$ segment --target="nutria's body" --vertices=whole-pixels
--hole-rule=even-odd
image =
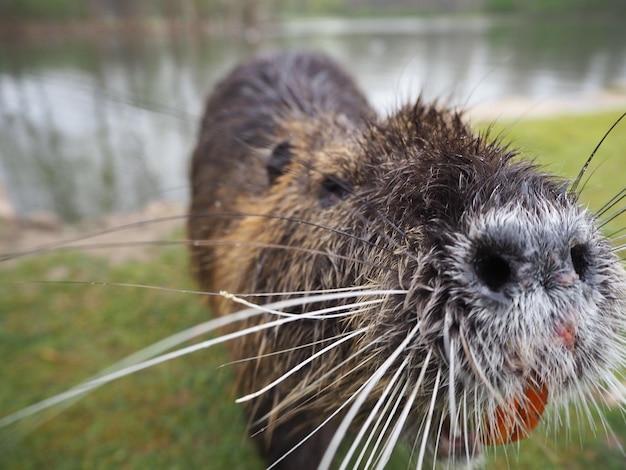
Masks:
[[[350,315],[304,319],[304,313],[373,299],[366,295],[286,309],[302,318],[231,341],[230,350],[236,359],[251,359],[239,365],[241,394],[257,392],[299,364],[305,365],[248,403],[251,426],[269,463],[286,455],[281,468],[316,468],[344,416],[363,397],[351,429],[389,411],[385,403],[398,408],[387,431],[375,430],[387,439],[396,424],[421,453],[444,454],[460,462],[480,452],[481,443],[498,443],[492,423],[499,407],[529,396],[528,389],[546,391],[554,402],[574,396],[608,375],[621,359],[619,336],[623,330],[623,270],[608,243],[597,233],[591,216],[579,208],[563,182],[542,173],[530,163],[512,160],[513,153],[472,133],[457,114],[419,102],[384,120],[377,117],[350,78],[328,58],[308,53],[288,53],[245,63],[219,84],[209,99],[192,165],[192,200],[189,224],[194,271],[203,289],[213,292],[273,293],[261,303],[296,297],[294,292],[359,287],[383,290],[376,306],[353,306]],[[224,297],[212,297],[211,307],[219,316],[239,308]],[[238,328],[275,321],[279,317],[267,312]],[[328,423],[293,451],[293,447],[328,418]]]

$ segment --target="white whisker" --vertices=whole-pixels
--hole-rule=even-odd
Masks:
[[[596,422],[593,416],[593,412],[589,406],[589,400],[582,399],[577,401],[582,408],[585,414],[590,427],[591,431],[594,436],[597,436],[598,430]],[[579,384],[578,383],[576,387],[578,391],[580,397],[584,397],[584,393]]]
[[[351,292],[356,294],[362,291],[371,291],[375,290],[371,286],[363,285],[355,285],[357,286],[344,287],[340,288],[324,289],[311,290],[291,291],[267,292],[241,293],[232,293],[237,297],[243,298],[252,297],[274,297],[278,296],[282,297],[289,296],[305,296],[338,293]]]
[[[296,403],[301,396],[305,396],[312,391],[318,396],[338,383],[351,374],[358,371],[368,363],[376,358],[375,354],[370,355],[347,371],[343,371],[339,377],[335,373],[373,345],[369,343],[339,363],[319,377],[296,394],[285,397],[280,403],[276,404],[270,412],[256,420],[253,424],[259,425],[264,421],[270,419],[270,417],[287,408],[294,403]],[[321,388],[318,387],[329,377],[337,377],[333,381]],[[288,414],[277,417],[275,422],[287,419]],[[316,397],[312,396],[300,404],[305,404]]]
[[[378,299],[345,305],[338,305],[318,310],[313,312],[297,313],[289,313],[277,310],[269,304],[267,305],[259,305],[227,292],[221,292],[220,295],[239,304],[268,313],[281,316],[293,316],[302,319],[308,319],[323,320],[331,318],[339,318],[355,314],[351,309],[355,307],[363,307],[382,303],[384,299]],[[367,296],[380,295],[395,295],[403,293],[403,291],[393,290],[385,291],[363,291],[343,293],[329,294],[328,301],[331,301],[363,295]],[[309,303],[315,303],[322,302],[325,300],[315,300],[308,302],[304,302],[295,305],[305,305]],[[326,314],[336,312],[344,310],[351,310],[342,314],[328,315]],[[313,297],[307,297],[299,300],[313,299]],[[322,299],[326,296],[314,296]]]
[[[465,448],[465,454],[466,462],[470,462],[469,437],[469,431],[467,409],[468,406],[467,401],[467,389],[463,389],[463,433]],[[475,453],[476,440],[472,444],[473,448],[471,453],[472,457]]]
[[[319,467],[320,470],[324,470],[329,469],[333,458],[351,423],[361,407],[375,386],[397,358],[410,342],[419,330],[420,323],[418,322],[394,351],[367,380],[355,395],[358,395],[358,397],[340,424],[325,452]]]
[[[441,370],[439,368],[436,376],[431,399],[425,424],[423,432],[422,441],[418,458],[416,469],[421,470],[422,468],[428,438],[433,416],[441,375]]]
[[[288,451],[284,453],[281,457],[268,466],[266,470],[270,470],[273,468],[301,446],[324,426],[333,419],[351,402],[364,390],[372,379],[371,377],[357,389],[354,394],[343,403],[320,424]]]
[[[369,456],[364,467],[366,470],[370,467],[382,440],[403,398],[409,383],[407,382],[401,387],[402,383],[400,381],[390,397],[375,423],[366,441],[354,466],[357,469],[365,455],[369,453]],[[385,416],[388,416],[382,428],[378,430]],[[376,436],[376,440],[371,448],[370,446],[372,439]]]
[[[222,317],[205,322],[171,336],[125,358],[104,370],[96,376],[68,390],[10,414],[0,419],[0,428],[8,426],[28,417],[76,397],[82,396],[94,390],[107,383],[148,368],[171,360],[242,336],[303,318],[299,315],[282,312],[276,309],[285,308],[364,295],[391,295],[400,291],[359,291],[357,292],[343,292],[289,299],[268,304],[262,307],[257,306]],[[266,323],[212,339],[166,354],[159,356],[162,352],[197,337],[224,327],[253,317],[267,312],[286,317],[275,321]],[[319,318],[315,313],[309,313],[306,317]],[[224,293],[226,297],[231,298],[230,294]]]
[[[386,465],[403,428],[417,394],[421,387],[427,367],[431,359],[432,349],[429,349],[426,357],[419,377],[417,382],[413,388],[413,391],[406,403],[399,418],[398,419],[390,437],[384,449],[381,459],[376,468],[381,470]]]
[[[230,361],[220,365],[219,368],[235,365],[257,360],[281,355],[323,344],[345,337],[351,334],[348,330],[347,332],[341,333],[334,336],[288,348],[248,357],[247,358]],[[360,311],[354,313],[361,313]]]
[[[379,410],[387,401],[387,397],[391,391],[395,388],[397,382],[400,375],[409,362],[408,356],[400,365],[379,397],[369,414],[367,418],[362,425],[357,435],[345,456],[341,466],[340,465],[340,470],[344,470],[347,466],[363,437],[365,433],[376,416]],[[354,466],[358,467],[358,461]]]
[[[369,330],[371,327],[365,327],[355,331],[349,335],[336,341],[330,345],[322,349],[299,363],[288,371],[266,386],[255,392],[246,395],[237,399],[235,403],[242,403],[248,401],[261,395],[274,387],[319,357],[343,343]]]
[[[150,358],[186,341],[236,322],[241,321],[263,313],[249,309],[223,317],[211,320],[178,333],[154,344],[125,358],[104,370],[97,376],[75,387],[6,416],[0,419],[0,428],[5,427],[65,401],[89,392],[104,384],[122,376],[111,377],[114,371],[123,371],[134,365],[143,364]],[[123,375],[129,375],[135,371],[131,371]]]
[[[493,386],[489,381],[482,370],[479,366],[466,340],[463,327],[461,325],[459,329],[459,334],[464,351],[470,365],[477,376],[482,382],[492,395],[500,404],[505,405],[505,400],[501,395]]]
[[[592,399],[591,398],[591,402],[597,413],[598,417],[607,437],[611,437],[612,442],[619,448],[620,452],[624,455],[624,449],[620,441],[609,422],[607,420],[596,400]]]
[[[372,466],[378,463],[382,457],[384,450],[389,443],[390,435],[384,443],[383,448],[380,452],[378,450],[384,438],[387,434],[389,428],[396,418],[396,415],[410,385],[410,384],[407,380],[398,395],[395,399],[392,407],[387,416],[382,428],[378,433],[374,447],[370,450],[368,459],[366,463],[366,469],[372,468]]]
[[[438,452],[442,434],[443,434],[443,429],[445,421],[445,414],[441,414],[439,421],[439,425],[437,431],[436,436],[434,440],[435,442],[433,454],[436,456]],[[452,453],[448,456],[453,462],[455,457],[455,447],[451,447]],[[436,457],[433,461],[433,470],[436,464]],[[451,441],[450,431],[448,434],[448,437]]]
[[[448,374],[448,395],[449,405],[450,427],[450,433],[451,437],[457,436],[458,432],[457,414],[455,390],[455,343],[454,339],[449,339],[448,358],[449,365]]]

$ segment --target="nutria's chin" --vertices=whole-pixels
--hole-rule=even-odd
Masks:
[[[539,421],[545,403],[565,402],[607,378],[620,361],[620,335],[624,329],[623,307],[624,275],[617,257],[595,227],[593,216],[580,208],[564,182],[517,158],[498,143],[473,133],[458,114],[420,101],[385,119],[377,117],[351,79],[330,59],[316,54],[291,52],[251,61],[237,68],[216,87],[208,101],[192,163],[192,202],[188,227],[195,273],[203,289],[214,292],[271,293],[263,302],[298,296],[294,293],[354,287],[355,291],[328,300],[307,302],[287,312],[300,314],[296,321],[270,313],[252,318],[244,326],[278,323],[229,344],[235,359],[252,359],[241,363],[239,386],[242,395],[263,391],[246,401],[252,429],[269,464],[283,457],[276,468],[317,468],[330,443],[333,450],[347,425],[367,452],[384,460],[400,436],[415,446],[417,465],[441,455],[463,463],[479,454],[483,444],[499,444],[525,437]],[[211,309],[221,316],[238,308],[225,298],[212,298]],[[348,454],[355,463],[360,451]]]

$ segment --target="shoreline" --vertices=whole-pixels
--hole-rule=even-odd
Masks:
[[[49,244],[77,247],[96,244],[113,244],[117,246],[115,250],[93,250],[94,255],[102,254],[110,261],[115,263],[133,259],[142,260],[149,254],[150,242],[162,240],[177,231],[184,231],[187,207],[183,204],[155,201],[138,210],[125,213],[111,213],[100,219],[85,219],[73,224],[63,222],[51,213],[18,214],[11,204],[3,186],[0,181],[0,255],[5,254],[29,252]],[[501,100],[479,104],[468,109],[465,113],[470,123],[476,123],[493,121],[539,119],[610,112],[626,112],[626,86],[600,92],[581,95],[567,99],[562,98],[537,101],[518,96],[514,96]],[[146,247],[124,246],[124,242],[145,241]],[[82,241],[64,243],[80,237],[87,237]],[[156,219],[168,219],[155,223],[149,223]]]
[[[184,229],[186,222],[186,206],[156,200],[139,210],[127,213],[112,213],[98,220],[83,220],[75,224],[70,224],[59,220],[52,214],[40,213],[30,217],[16,217],[12,220],[0,218],[0,260],[3,256],[9,256],[5,262],[17,261],[41,251],[46,253],[57,248],[66,247],[74,249],[88,249],[96,256],[102,256],[114,264],[132,260],[142,261],[150,256],[151,246],[156,243],[171,238],[173,234]]]
[[[626,82],[618,83],[611,88],[596,92],[585,93],[559,98],[548,98],[541,100],[533,100],[520,96],[512,96],[500,100],[478,104],[470,107],[466,112],[467,117],[473,122],[480,122],[496,120],[514,120],[552,118],[556,117],[617,111],[626,111]]]

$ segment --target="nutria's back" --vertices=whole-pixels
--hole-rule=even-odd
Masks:
[[[194,270],[204,291],[264,295],[253,302],[291,301],[292,307],[265,310],[238,325],[246,334],[230,343],[230,352],[239,360],[239,387],[250,417],[250,427],[269,463],[279,460],[278,468],[316,469],[327,449],[329,458],[349,427],[356,435],[354,447],[348,451],[347,464],[370,457],[383,463],[400,437],[415,445],[417,466],[438,455],[463,463],[481,452],[481,448],[525,438],[540,420],[545,405],[580,397],[601,380],[611,381],[611,371],[623,365],[624,273],[618,258],[565,182],[547,174],[487,137],[475,135],[459,114],[419,101],[384,119],[376,116],[350,78],[329,59],[311,53],[288,53],[251,61],[235,69],[210,95],[192,163],[192,202],[188,226]],[[209,301],[214,313],[225,316],[239,307],[223,297],[212,296]],[[325,296],[298,301],[314,292]],[[364,446],[362,458],[356,454],[359,443]]]

